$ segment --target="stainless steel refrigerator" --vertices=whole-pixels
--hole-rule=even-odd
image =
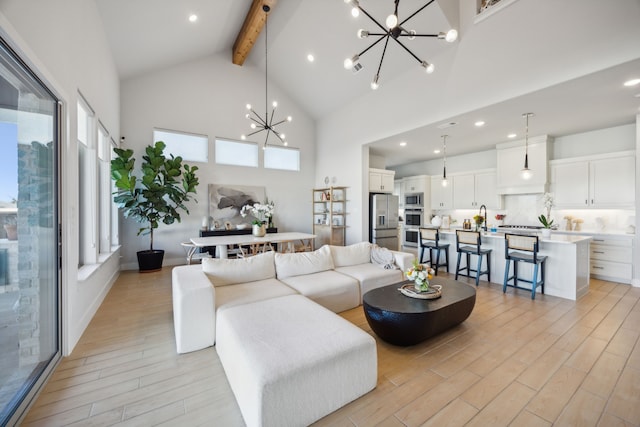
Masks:
[[[370,241],[380,246],[393,250],[398,250],[398,221],[399,217],[398,204],[399,200],[397,195],[385,194],[370,194]]]

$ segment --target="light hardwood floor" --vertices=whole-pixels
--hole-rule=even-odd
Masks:
[[[534,302],[526,292],[509,289],[505,296],[499,286],[481,281],[474,310],[464,324],[416,346],[403,348],[389,345],[377,339],[379,375],[376,389],[318,422],[318,426],[463,426],[579,426],[639,426],[640,420],[640,289],[592,279],[589,293],[577,302],[539,295]],[[171,268],[155,273],[123,272],[113,287],[72,354],[63,360],[24,421],[25,426],[177,425],[242,426],[243,421],[214,348],[183,355],[176,355],[173,331],[171,297]],[[361,308],[341,313],[347,319],[371,334]]]

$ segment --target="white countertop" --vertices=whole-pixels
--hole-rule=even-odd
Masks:
[[[593,235],[572,234],[568,234],[552,231],[551,237],[547,238],[542,237],[541,232],[532,232],[526,234],[532,235],[536,235],[539,237],[539,241],[543,243],[575,244],[579,242],[588,241],[592,239]],[[482,232],[482,238],[504,239],[505,232],[489,232]],[[445,230],[441,229],[439,233],[446,235],[455,235],[455,229]]]

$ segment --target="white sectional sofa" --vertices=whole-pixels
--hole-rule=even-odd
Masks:
[[[366,291],[401,281],[414,258],[413,254],[391,251],[382,253],[392,258],[396,268],[389,269],[371,261],[373,249],[376,261],[380,259],[379,249],[367,242],[344,247],[326,245],[316,251],[291,254],[267,253],[244,259],[204,259],[202,265],[181,266],[173,269],[173,302],[177,353],[194,351],[216,344],[216,349],[245,421],[250,426],[302,426],[310,424],[373,389],[377,381],[377,361],[375,341],[371,336],[334,313],[357,307]]]

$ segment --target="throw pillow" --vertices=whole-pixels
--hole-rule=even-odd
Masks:
[[[290,253],[286,254],[278,253],[275,254],[275,267],[278,280],[290,277],[315,273],[333,269],[334,266],[329,247],[328,245],[324,245],[318,250],[311,252]]]
[[[274,256],[274,252],[267,252],[246,258],[232,259],[204,258],[202,264],[203,271],[209,278],[214,286],[223,286],[275,278]]]
[[[362,242],[346,246],[330,246],[333,262],[335,267],[344,267],[366,263],[371,263],[371,250],[372,244],[368,242]]]

